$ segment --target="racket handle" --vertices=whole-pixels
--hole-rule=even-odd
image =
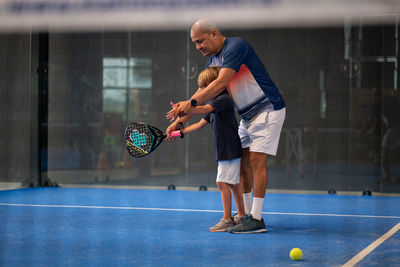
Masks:
[[[180,130],[176,130],[178,131],[173,131],[171,134],[172,137],[179,137],[183,138],[184,135],[182,134]]]

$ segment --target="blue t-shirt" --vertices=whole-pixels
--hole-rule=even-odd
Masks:
[[[245,120],[250,120],[262,110],[266,109],[270,111],[279,110],[285,107],[285,103],[275,84],[271,79],[263,64],[251,46],[244,40],[238,37],[234,37],[225,39],[222,49],[218,54],[210,56],[206,64],[206,67],[218,66],[222,68],[230,68],[237,72],[229,84],[228,89],[235,103],[239,115]]]
[[[219,95],[211,100],[210,105],[216,110],[204,116],[204,119],[211,124],[214,136],[214,142],[215,158],[217,161],[226,160],[230,160],[242,157],[242,151],[240,138],[238,134],[238,124],[235,116],[234,105],[233,101],[226,90]]]

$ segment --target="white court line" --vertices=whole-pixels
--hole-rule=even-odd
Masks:
[[[369,218],[376,218],[395,219],[400,219],[400,216],[395,216],[375,215],[367,215],[347,214],[329,214],[309,213],[290,213],[272,212],[261,212],[264,214],[283,215],[289,215],[308,216],[319,216],[338,217],[350,217]]]
[[[99,209],[106,209],[127,210],[145,210],[166,211],[177,211],[198,212],[222,212],[224,211],[216,210],[207,210],[187,209],[183,209],[161,208],[156,208],[134,207],[126,207],[120,206],[122,207],[112,206],[91,206],[69,205],[51,205],[29,204],[22,204],[4,203],[0,203],[0,206],[11,206],[32,207],[39,207],[60,208],[78,208]]]
[[[343,265],[343,267],[349,267],[354,266],[370,253],[376,248],[389,238],[394,234],[400,229],[400,223],[396,225],[390,230],[367,247],[355,256],[353,258]]]
[[[135,207],[113,206],[93,206],[71,205],[51,205],[29,204],[5,203],[0,203],[0,206],[8,206],[31,207],[36,207],[59,208],[75,208],[98,209],[104,209],[127,210],[143,210],[166,211],[171,211],[194,212],[215,212],[222,213],[222,210],[211,210],[189,209],[183,209],[161,208],[157,208]],[[400,216],[387,216],[369,215],[333,214],[308,213],[294,213],[272,212],[263,212],[263,214],[277,215],[302,216],[316,216],[339,217],[346,217],[369,218],[373,218],[394,219],[400,219]]]

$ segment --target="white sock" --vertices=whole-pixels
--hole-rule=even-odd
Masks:
[[[245,210],[245,214],[249,214],[251,213],[252,205],[252,194],[251,192],[249,193],[245,193],[243,194],[243,198]]]
[[[253,203],[251,211],[251,213],[254,219],[261,220],[262,218],[262,210],[263,206],[264,198],[253,197]]]

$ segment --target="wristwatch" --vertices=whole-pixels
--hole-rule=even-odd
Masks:
[[[194,99],[190,99],[191,103],[192,108],[193,107],[196,107],[198,104],[196,100]]]

